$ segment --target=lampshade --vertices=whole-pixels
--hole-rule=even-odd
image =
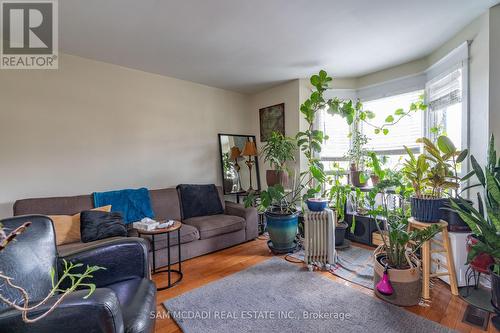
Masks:
[[[241,155],[246,156],[256,156],[257,154],[257,149],[256,145],[254,141],[247,141],[245,145],[241,154]]]
[[[236,146],[233,146],[230,151],[230,160],[236,161],[239,157],[240,157],[241,153],[240,149]]]

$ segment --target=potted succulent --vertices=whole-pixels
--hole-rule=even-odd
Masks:
[[[266,170],[266,182],[268,186],[273,186],[277,184],[282,184],[285,188],[288,184],[289,173],[286,168],[286,163],[295,161],[295,153],[297,149],[296,145],[293,139],[285,136],[279,132],[273,131],[271,136],[262,148],[261,153],[263,155],[264,161],[269,163],[273,170]]]
[[[442,209],[449,200],[445,197],[448,191],[457,191],[459,187],[459,183],[460,179],[453,173],[452,169],[457,168],[457,164],[462,162],[467,155],[467,151],[461,152],[454,149],[453,143],[445,136],[440,136],[437,140],[437,147],[427,138],[418,139],[417,142],[424,144],[424,153],[416,157],[410,149],[405,147],[409,157],[405,162],[402,170],[404,174],[412,184],[414,191],[414,195],[410,198],[411,202],[411,214],[417,220],[423,222],[431,223],[439,221],[442,216]]]
[[[488,152],[488,161],[484,170],[480,167],[475,158],[471,155],[471,164],[473,168],[473,172],[483,189],[484,201],[480,193],[478,193],[478,199],[479,209],[477,210],[468,202],[460,198],[453,198],[451,202],[452,209],[459,214],[462,219],[468,224],[474,236],[474,241],[471,245],[467,260],[469,264],[479,257],[485,254],[490,256],[494,262],[490,267],[492,290],[492,304],[498,313],[500,313],[500,164],[497,158],[494,143],[494,138],[492,134],[490,141]],[[494,326],[500,329],[500,319],[498,316],[493,319]]]
[[[374,286],[375,294],[380,298],[393,304],[401,306],[410,306],[418,304],[420,300],[422,287],[420,267],[420,261],[416,255],[421,246],[439,232],[439,225],[433,225],[423,230],[408,231],[408,220],[410,216],[408,207],[404,205],[405,199],[408,195],[406,188],[400,178],[392,177],[388,179],[382,179],[368,194],[368,200],[371,208],[369,213],[377,222],[377,228],[382,236],[383,244],[374,251]],[[389,188],[396,188],[396,195],[400,197],[401,206],[389,208],[389,195],[395,195],[386,193]],[[391,282],[391,292],[389,293],[379,288],[379,284],[384,278]],[[382,204],[377,206],[376,201],[377,196],[381,197]]]
[[[345,221],[346,205],[348,197],[351,191],[351,186],[348,184],[343,184],[340,179],[345,176],[345,170],[339,167],[336,163],[332,171],[332,176],[328,178],[327,183],[330,187],[326,192],[324,196],[330,201],[330,207],[337,213],[337,219],[335,231],[335,246],[343,246],[348,225]]]

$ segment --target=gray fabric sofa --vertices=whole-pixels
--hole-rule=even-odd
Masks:
[[[153,210],[157,219],[174,219],[182,222],[180,233],[181,252],[182,260],[188,259],[242,243],[254,239],[258,236],[258,216],[255,208],[245,208],[241,205],[224,200],[222,189],[218,187],[220,199],[224,209],[224,214],[198,217],[182,220],[178,193],[175,188],[158,189],[149,191]],[[16,201],[13,208],[15,216],[31,214],[56,215],[71,215],[94,208],[92,194],[76,196],[24,199]],[[166,235],[157,235],[155,239],[156,265],[160,267],[167,265],[167,242]],[[85,247],[94,245],[102,241],[86,243],[78,242],[58,246],[58,253],[64,256],[80,250]],[[178,241],[177,233],[171,233],[170,238],[172,264],[178,260]],[[135,231],[131,230],[128,236],[136,236]]]

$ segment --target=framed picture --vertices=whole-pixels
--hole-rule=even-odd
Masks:
[[[260,128],[260,141],[264,142],[268,141],[273,131],[281,132],[285,136],[285,103],[279,104],[263,108],[259,110]]]

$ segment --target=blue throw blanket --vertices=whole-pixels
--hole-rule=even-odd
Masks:
[[[95,207],[100,207],[108,205],[112,205],[111,212],[118,212],[122,214],[125,224],[126,224],[138,221],[145,217],[154,218],[154,214],[151,205],[148,189],[144,188],[138,189],[128,189],[115,191],[101,192],[94,192],[93,195]]]

